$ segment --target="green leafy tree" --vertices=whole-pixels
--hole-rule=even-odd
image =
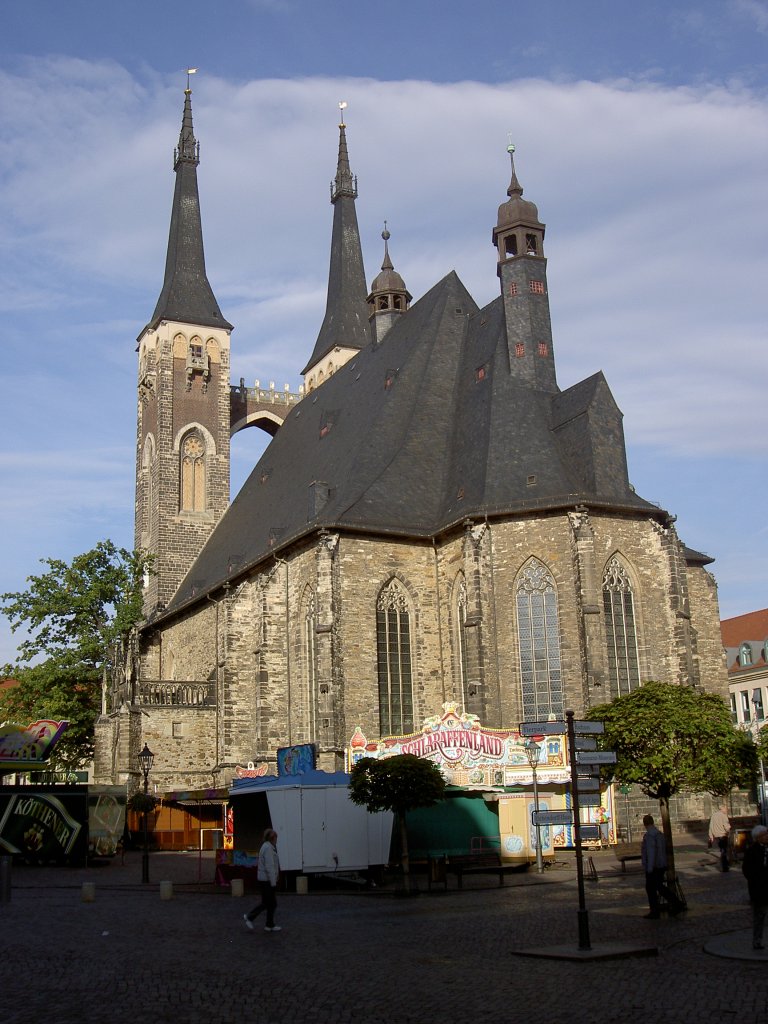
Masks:
[[[405,880],[409,879],[409,863],[406,821],[407,812],[418,808],[432,806],[444,797],[445,781],[439,769],[434,763],[411,754],[402,754],[382,759],[364,758],[356,763],[350,774],[350,798],[354,803],[364,806],[372,813],[389,810],[394,813],[399,831],[402,870]]]
[[[103,541],[69,563],[56,559],[43,559],[47,572],[28,578],[26,591],[2,594],[0,600],[13,632],[23,627],[29,634],[18,647],[19,664],[4,667],[4,674],[18,681],[19,686],[8,688],[0,699],[0,718],[26,724],[39,718],[68,719],[71,725],[54,751],[50,767],[56,770],[72,770],[85,764],[93,755],[94,720],[99,712],[102,678],[118,645],[126,640],[131,629],[142,617],[142,583],[145,573],[151,570],[151,556],[117,547],[110,541]]]
[[[728,793],[733,786],[751,783],[756,769],[755,748],[749,737],[733,726],[728,708],[720,696],[693,688],[651,681],[609,703],[593,707],[588,717],[605,723],[603,746],[617,753],[617,763],[604,769],[605,781],[615,780],[623,784],[637,784],[646,795],[658,800],[667,845],[670,879],[675,877],[674,856],[669,809],[669,797],[680,791],[704,791],[720,795]]]

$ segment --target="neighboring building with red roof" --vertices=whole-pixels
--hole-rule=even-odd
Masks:
[[[752,728],[756,724],[761,727],[766,719],[766,709],[768,705],[768,608],[721,620],[721,632],[727,663],[731,709],[734,723]]]

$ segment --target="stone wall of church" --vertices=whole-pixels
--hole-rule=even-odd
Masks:
[[[701,566],[688,567],[688,586],[690,599],[692,627],[697,637],[700,682],[703,688],[709,691],[719,693],[727,702],[729,698],[727,667],[721,632],[716,582],[711,573]]]
[[[588,514],[581,511],[466,525],[439,544],[354,535],[318,534],[214,600],[209,599],[144,642],[141,678],[216,682],[217,712],[185,708],[182,717],[154,707],[141,730],[177,763],[178,785],[191,785],[191,778],[214,772],[219,784],[229,781],[237,765],[274,760],[277,747],[313,740],[319,745],[321,767],[340,768],[346,743],[358,724],[370,738],[380,735],[377,653],[376,606],[383,587],[394,578],[405,591],[409,607],[415,728],[449,699],[457,701],[491,727],[514,728],[523,718],[515,592],[520,572],[532,558],[542,562],[557,587],[564,706],[583,716],[591,705],[610,700],[602,596],[602,577],[611,558],[619,558],[631,581],[639,640],[640,678],[687,684],[698,680],[709,689],[726,689],[720,646],[715,583],[705,570],[685,568],[673,526],[662,527],[653,519]],[[314,708],[311,703],[307,650],[307,635],[315,637]],[[464,603],[464,627],[459,627],[459,594]],[[465,675],[462,688],[462,643]]]

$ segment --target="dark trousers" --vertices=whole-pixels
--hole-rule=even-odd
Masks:
[[[266,927],[271,928],[274,926],[274,913],[277,905],[276,896],[276,888],[267,881],[260,881],[258,882],[261,894],[261,903],[250,911],[247,915],[248,920],[254,920],[262,911],[266,910]]]
[[[765,920],[768,909],[768,905],[764,902],[759,902],[751,901],[752,912],[753,934],[753,945],[762,945],[763,941],[763,933]]]
[[[658,914],[660,911],[660,904],[659,897],[662,896],[667,902],[670,908],[676,909],[679,905],[677,898],[674,893],[665,883],[665,868],[659,868],[646,873],[646,881],[645,886],[651,913]]]
[[[725,872],[729,870],[728,851],[728,835],[719,837],[715,840],[720,850],[721,869]]]

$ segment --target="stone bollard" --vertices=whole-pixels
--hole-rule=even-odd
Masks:
[[[173,885],[172,881],[167,880],[160,882],[160,900],[170,900],[173,896]]]
[[[9,856],[0,856],[0,903],[5,903],[10,902],[11,896],[11,880],[12,858]]]
[[[82,884],[81,897],[81,902],[94,902],[96,897],[96,887],[95,883],[89,882],[85,882]]]
[[[232,897],[244,897],[244,880],[241,878],[234,878],[230,880],[231,893]]]
[[[299,894],[306,895],[308,892],[308,880],[307,876],[300,875],[296,877],[296,893]]]

